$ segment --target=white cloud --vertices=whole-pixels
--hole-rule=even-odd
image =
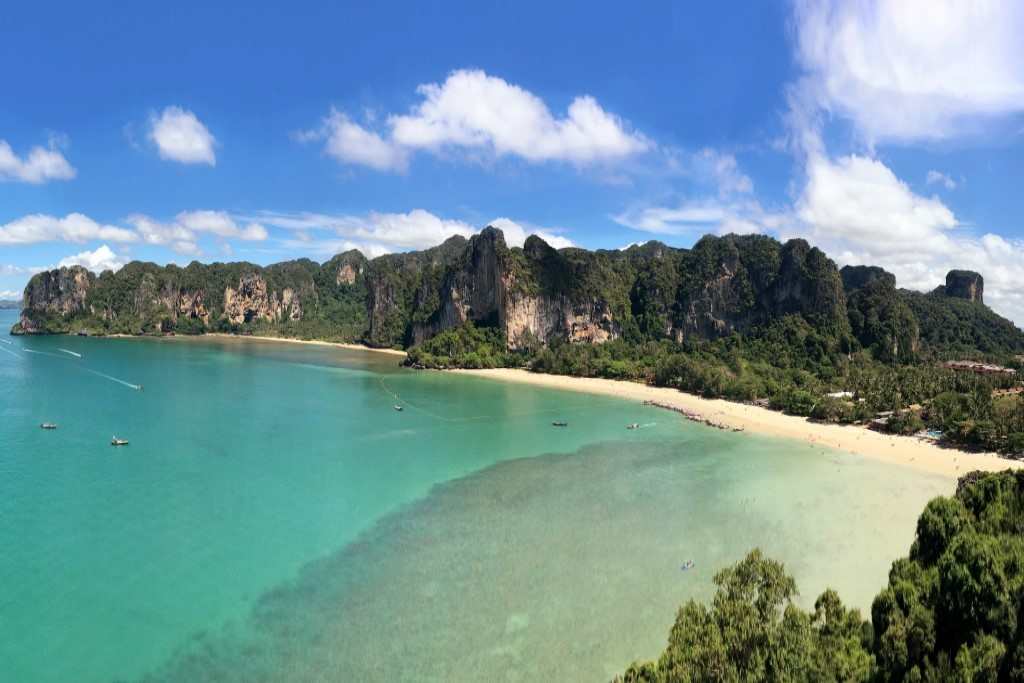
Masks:
[[[752,200],[732,201],[704,198],[690,200],[671,206],[642,206],[611,216],[612,220],[631,229],[662,235],[696,236],[710,232],[721,234],[733,233],[740,234],[760,233],[781,228],[785,216],[767,211],[757,202]]]
[[[374,132],[354,122],[345,114],[333,111],[319,131],[300,133],[299,139],[327,139],[325,151],[343,162],[364,165],[380,170],[404,170],[413,151],[422,150],[439,153],[449,150],[483,153],[496,157],[514,156],[531,162],[562,161],[581,166],[599,162],[616,161],[650,149],[653,145],[642,135],[632,130],[616,116],[604,110],[592,96],[577,96],[570,104],[565,117],[556,117],[541,99],[527,90],[479,70],[456,70],[444,82],[420,85],[417,90],[422,99],[408,114],[387,116],[387,133]]]
[[[0,300],[21,300],[23,293],[19,291],[13,290],[0,290]]]
[[[711,180],[718,188],[719,196],[749,193],[753,192],[753,181],[740,170],[734,155],[722,152],[709,148],[704,148],[693,156],[692,162],[697,175]]]
[[[0,264],[0,276],[30,275],[46,269],[43,267],[21,266],[12,264]]]
[[[964,230],[953,212],[936,197],[927,198],[916,194],[887,167],[879,161],[859,156],[847,156],[834,162],[820,157],[812,158],[808,165],[808,182],[796,206],[795,221],[780,233],[782,237],[805,236],[841,264],[879,265],[894,273],[900,286],[927,292],[944,282],[945,274],[954,267],[979,271],[985,279],[985,302],[997,311],[1024,325],[1024,302],[1019,283],[1024,281],[1024,241],[1006,239],[993,234],[974,235]]]
[[[303,133],[299,136],[301,140],[325,139],[325,152],[340,162],[367,166],[379,171],[405,171],[408,165],[408,151],[374,132],[360,126],[343,113],[333,110],[325,120],[320,130]]]
[[[167,223],[160,222],[142,214],[133,214],[125,220],[134,227],[144,242],[148,244],[169,246],[178,253],[185,254],[196,254],[200,253],[194,233],[175,222]]]
[[[507,218],[499,217],[489,222],[489,225],[502,230],[507,246],[522,247],[528,235],[536,235],[542,239],[548,244],[556,249],[560,249],[575,246],[571,240],[552,231],[528,224],[522,224]]]
[[[283,241],[284,246],[291,249],[312,250],[322,255],[331,255],[350,249],[358,249],[370,257],[398,251],[433,247],[453,236],[470,237],[481,229],[464,221],[442,218],[424,209],[415,209],[406,213],[371,212],[367,214],[261,213],[254,219],[271,226],[291,231],[295,237]],[[502,230],[508,246],[522,246],[528,234],[536,234],[556,248],[572,246],[572,242],[555,231],[503,218],[496,218],[488,223]],[[319,233],[328,233],[327,238]]]
[[[91,240],[104,240],[118,242],[135,242],[138,238],[135,232],[118,226],[100,224],[87,216],[79,213],[72,213],[62,218],[41,214],[28,215],[0,226],[0,244],[28,244],[53,241],[83,242]]]
[[[67,180],[75,177],[76,171],[57,147],[57,142],[54,137],[46,148],[39,146],[32,147],[24,158],[20,158],[5,140],[0,140],[0,181],[17,181],[38,184],[51,180]]]
[[[468,237],[477,231],[474,227],[462,221],[443,219],[425,210],[416,209],[407,213],[393,213],[371,212],[366,215],[301,213],[293,214],[269,213],[260,214],[259,219],[266,224],[296,232],[296,238],[282,241],[288,248],[313,249],[322,254],[331,254],[350,249],[358,249],[371,256],[411,249],[422,249],[434,246],[455,235]],[[311,236],[316,231],[327,231],[331,235],[326,239]]]
[[[192,112],[176,106],[168,106],[159,115],[153,114],[150,118],[149,139],[156,145],[161,158],[188,164],[204,163],[214,166],[216,162],[214,148],[216,143],[215,139],[206,127]]]
[[[207,232],[225,238],[235,238],[248,241],[262,241],[268,238],[268,234],[264,226],[256,222],[249,222],[244,225],[240,225],[224,211],[199,210],[179,213],[176,218],[176,222],[188,230],[199,232]]]
[[[957,221],[951,210],[936,197],[928,198],[917,195],[882,162],[862,156],[850,155],[834,161],[818,156],[810,157],[807,168],[807,184],[797,204],[796,213],[818,238],[851,239],[868,242],[877,241],[885,243],[887,248],[916,251],[935,249],[939,240],[946,240],[946,232],[957,226]]]
[[[957,183],[948,175],[935,170],[929,170],[926,177],[926,181],[928,185],[939,183],[948,190],[956,189]]]
[[[125,265],[124,261],[118,257],[110,247],[105,244],[92,251],[84,251],[78,254],[64,258],[59,262],[58,267],[81,265],[91,271],[100,272],[107,270],[118,270]]]
[[[807,74],[792,94],[796,100],[813,100],[817,106],[851,120],[869,145],[887,141],[904,142],[925,139],[943,139],[980,132],[988,122],[1024,111],[1024,45],[1019,38],[1024,28],[1024,3],[1008,1],[938,2],[927,0],[848,2],[841,0],[796,0],[795,9],[797,59]]]
[[[264,226],[257,222],[238,222],[231,215],[222,211],[198,210],[181,212],[171,222],[161,222],[143,214],[134,214],[128,217],[127,222],[134,227],[144,242],[148,244],[168,246],[177,253],[185,255],[197,255],[201,253],[198,243],[198,233],[212,234],[222,239],[238,239],[246,241],[264,241],[270,236]]]

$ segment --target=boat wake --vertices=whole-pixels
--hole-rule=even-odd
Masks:
[[[92,369],[83,368],[88,372],[135,390],[141,390],[141,385],[133,384],[131,383]]]
[[[0,351],[3,351],[15,357],[16,357],[20,358],[19,354],[13,351],[3,347],[0,347]]]
[[[13,343],[12,342],[8,340],[0,339],[0,343],[3,343],[9,345],[13,345]]]
[[[57,349],[66,354],[68,354],[77,358],[82,358],[82,354],[62,348]]]
[[[23,348],[22,351],[32,354],[47,356],[55,358],[64,358],[56,354],[51,353],[27,348]]]

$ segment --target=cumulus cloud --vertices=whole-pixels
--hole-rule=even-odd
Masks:
[[[726,201],[716,198],[702,198],[689,200],[670,206],[639,206],[610,217],[617,223],[632,229],[664,236],[696,236],[711,232],[719,234],[749,234],[762,233],[779,229],[786,217],[766,210],[754,200]]]
[[[135,242],[138,238],[135,232],[118,226],[101,224],[80,213],[72,213],[62,218],[44,214],[36,214],[28,215],[5,224],[0,225],[0,244],[28,244],[55,241],[64,241],[80,243],[91,240],[102,240],[118,242]]]
[[[254,221],[238,221],[225,211],[198,210],[181,212],[171,221],[163,222],[142,214],[134,214],[128,217],[127,222],[132,225],[146,244],[167,246],[179,254],[188,255],[199,255],[201,251],[198,245],[199,233],[211,234],[222,239],[237,239],[245,241],[264,241],[269,237],[268,232],[262,224]]]
[[[406,213],[369,212],[365,214],[280,213],[262,212],[255,219],[270,226],[291,231],[294,237],[282,241],[287,248],[312,250],[322,255],[330,255],[355,248],[370,256],[412,249],[423,249],[435,246],[453,236],[470,237],[481,229],[464,221],[443,218],[423,209],[415,209]],[[497,218],[487,223],[503,230],[507,243],[511,246],[521,246],[529,234],[537,234],[557,248],[573,245],[570,241],[553,230],[516,222],[507,218]]]
[[[0,300],[22,300],[22,292],[14,290],[0,290]]]
[[[869,144],[947,138],[979,132],[985,124],[1024,111],[1024,46],[1019,39],[1024,27],[1024,4],[1017,2],[934,2],[927,0],[848,2],[841,0],[796,0],[795,11],[797,59],[807,75],[798,87],[797,99],[808,97],[825,109],[851,120]]]
[[[33,146],[24,157],[19,157],[5,140],[0,140],[0,181],[15,181],[39,184],[52,180],[67,180],[75,177],[76,171],[67,160],[58,148],[56,139],[52,139],[47,147]]]
[[[199,210],[179,213],[176,218],[177,222],[186,229],[197,232],[207,232],[225,238],[235,238],[247,241],[263,241],[269,236],[264,226],[253,221],[240,226],[230,215],[222,211]]]
[[[292,214],[276,213],[262,213],[258,219],[269,225],[292,231],[294,236],[283,241],[284,246],[329,255],[356,248],[371,257],[412,249],[422,249],[434,246],[453,236],[469,237],[477,230],[463,221],[443,219],[421,208],[405,213],[372,212],[365,214],[324,214],[305,212]]]
[[[554,248],[559,249],[575,246],[573,242],[565,237],[552,231],[525,223],[520,223],[504,217],[499,217],[489,222],[489,225],[502,230],[507,246],[523,247],[527,236],[536,235]]]
[[[927,292],[943,282],[947,271],[954,268],[965,268],[981,272],[986,281],[986,303],[1019,324],[1024,323],[1024,297],[1020,295],[1019,284],[1024,276],[1024,241],[1007,239],[993,234],[974,235],[965,229],[950,208],[937,198],[917,195],[887,167],[878,160],[852,155],[833,161],[818,157],[809,162],[807,184],[796,205],[793,220],[780,233],[782,237],[807,236],[841,264],[879,265],[894,273],[900,286]]]
[[[449,150],[485,154],[495,157],[516,157],[532,162],[562,161],[581,166],[595,163],[619,160],[649,149],[653,146],[643,135],[630,129],[621,119],[603,109],[593,96],[577,96],[570,104],[565,116],[556,116],[540,98],[525,89],[479,70],[456,70],[444,82],[420,85],[417,90],[422,99],[408,113],[387,116],[385,131],[375,132],[354,122],[345,114],[333,110],[319,130],[300,134],[300,139],[326,139],[325,151],[342,162],[363,165],[379,170],[405,170],[410,155],[417,149],[439,154]]]
[[[105,244],[91,251],[86,251],[64,258],[59,262],[58,267],[81,265],[91,271],[100,272],[107,270],[118,270],[125,265],[125,261],[118,257],[110,247]]]
[[[389,140],[385,140],[380,134],[366,129],[351,120],[347,115],[333,109],[319,130],[305,133],[299,136],[300,140],[324,139],[325,143],[324,151],[330,156],[343,163],[366,166],[379,171],[392,171],[403,172],[407,169],[409,154],[407,150]]]
[[[746,174],[741,171],[734,155],[718,151],[711,148],[705,148],[692,156],[693,172],[701,178],[711,181],[718,187],[718,191],[721,196],[736,194],[750,193],[754,190],[752,181]]]
[[[194,113],[176,106],[168,106],[158,115],[154,113],[150,118],[149,139],[156,145],[160,158],[187,164],[206,164],[214,166],[216,162],[214,149],[216,142],[214,137]]]
[[[927,185],[940,184],[948,190],[956,189],[957,183],[950,176],[935,170],[928,170],[926,178]]]
[[[928,198],[917,195],[886,166],[878,160],[851,154],[834,161],[821,157],[811,157],[807,169],[807,184],[797,205],[797,215],[819,238],[842,238],[884,242],[888,247],[918,251],[936,248],[936,240],[946,238],[945,233],[957,225],[957,220],[950,209],[936,197]]]

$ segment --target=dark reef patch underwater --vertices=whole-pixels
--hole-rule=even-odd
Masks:
[[[703,430],[692,439],[638,443],[604,442],[572,453],[506,461],[460,479],[436,486],[428,497],[387,516],[349,547],[305,567],[297,579],[262,596],[248,620],[191,642],[145,681],[385,680],[390,681],[607,680],[635,658],[653,656],[662,646],[676,606],[691,597],[709,598],[713,569],[736,560],[757,543],[786,559],[808,588],[839,584],[865,608],[884,578],[889,559],[908,543],[916,511],[929,497],[952,487],[950,481],[938,478],[901,481],[882,466],[841,455],[812,459],[785,442],[752,440]],[[698,557],[701,571],[679,572],[681,558]],[[896,510],[886,511],[892,500],[907,501]]]

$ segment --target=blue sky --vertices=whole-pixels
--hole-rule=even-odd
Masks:
[[[393,3],[381,7],[283,3],[211,8],[204,3],[68,3],[43,9],[16,2],[0,21],[0,62],[5,63],[0,110],[0,293],[18,293],[34,270],[77,261],[97,270],[137,259],[167,262],[246,260],[263,264],[304,255],[319,260],[352,246],[371,254],[424,247],[496,222],[513,243],[536,231],[554,244],[612,248],[653,239],[686,247],[704,233],[763,231],[781,238],[804,236],[842,263],[875,263],[893,270],[903,286],[931,290],[951,267],[975,268],[986,276],[986,299],[995,309],[1024,323],[1024,228],[1021,224],[1024,130],[1024,11],[1017,3],[798,2],[644,3],[637,7],[583,3]]]

